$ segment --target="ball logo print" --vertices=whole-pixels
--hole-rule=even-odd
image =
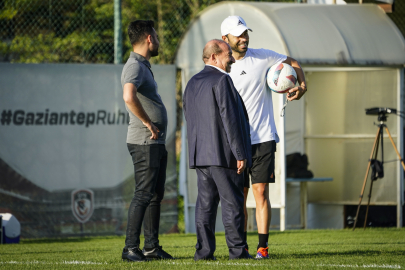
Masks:
[[[87,189],[79,189],[81,190],[76,190],[72,192],[72,210],[73,214],[79,222],[83,223],[87,222],[90,218],[93,212],[94,208],[94,195],[92,191]]]
[[[290,89],[294,88],[297,81],[297,76],[295,70],[289,65],[285,63],[281,63],[279,64],[274,65],[268,70],[267,75],[267,83],[269,87],[273,92],[280,93],[285,93],[289,91]]]

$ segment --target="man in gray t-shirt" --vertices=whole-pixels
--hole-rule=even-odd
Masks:
[[[158,130],[157,139],[150,139],[152,130],[146,125],[129,108],[126,101],[126,108],[130,116],[130,121],[127,136],[127,143],[140,145],[155,144],[165,144],[167,121],[167,115],[165,107],[158,92],[158,86],[154,79],[150,64],[148,60],[140,54],[132,52],[123,69],[121,79],[122,86],[128,83],[133,84],[137,89],[137,97],[145,112],[149,117],[151,121],[151,124],[156,126]]]
[[[121,79],[123,90],[123,97],[130,119],[127,136],[127,146],[133,160],[135,175],[135,192],[128,211],[128,218],[125,245],[122,254],[122,259],[130,261],[145,261],[149,259],[174,259],[171,255],[165,252],[159,244],[158,236],[159,232],[160,208],[164,193],[164,187],[166,178],[167,152],[165,148],[165,143],[167,124],[167,112],[159,94],[157,85],[154,79],[149,61],[150,57],[158,56],[159,41],[152,21],[137,20],[129,24],[128,33],[133,49],[123,69]],[[140,235],[143,222],[145,241],[143,251],[140,250]]]

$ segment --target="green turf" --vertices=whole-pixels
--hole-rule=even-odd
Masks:
[[[297,269],[405,269],[405,229],[357,229],[356,231],[346,230],[296,230],[283,232],[271,231],[269,240],[270,244],[269,252],[271,259],[267,260],[228,260],[228,253],[224,233],[217,233],[217,239],[216,262],[193,261],[194,249],[196,238],[195,234],[181,235],[161,235],[160,242],[166,251],[178,259],[171,261],[156,261],[145,263],[130,263],[121,261],[121,253],[124,243],[124,237],[96,237],[56,239],[23,240],[20,244],[6,245],[0,245],[0,269],[174,269],[179,270],[188,269]],[[248,241],[252,256],[257,243],[257,233],[248,233]]]

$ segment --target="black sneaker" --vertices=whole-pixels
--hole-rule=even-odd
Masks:
[[[253,258],[249,253],[247,249],[246,250],[246,254],[244,258],[247,259],[253,259]]]
[[[149,260],[144,256],[144,255],[141,250],[137,247],[133,248],[124,248],[122,254],[122,259],[125,260],[135,262],[145,262]]]
[[[162,246],[159,246],[150,251],[146,251],[144,247],[143,251],[143,255],[148,259],[174,259],[173,257],[162,249]]]
[[[243,253],[240,257],[234,258],[231,259],[230,257],[229,260],[242,259],[253,259],[253,257],[249,254],[247,249],[245,247],[245,252],[243,252]]]

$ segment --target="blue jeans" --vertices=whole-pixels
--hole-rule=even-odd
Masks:
[[[140,235],[143,221],[144,226],[145,248],[154,248],[159,246],[158,233],[159,235],[160,208],[164,193],[164,187],[166,179],[167,156],[167,152],[164,144],[142,145],[126,144],[133,160],[135,176],[135,192],[128,211],[128,219],[125,244],[127,248],[139,247],[140,243]]]

